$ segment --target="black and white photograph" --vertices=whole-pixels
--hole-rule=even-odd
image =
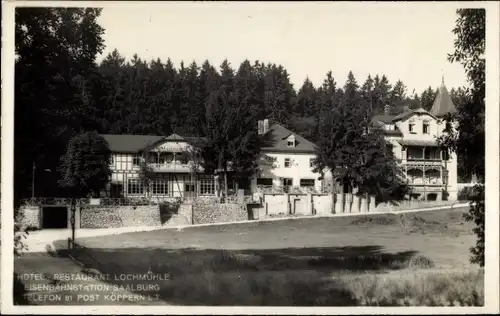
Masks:
[[[495,2],[179,2],[171,1],[75,2],[13,1],[8,3],[9,24],[3,24],[2,41],[11,40],[10,46],[2,46],[2,225],[1,313],[43,313],[68,311],[91,314],[109,309],[117,313],[158,311],[168,313],[181,306],[187,314],[229,312],[272,313],[306,306],[310,315],[319,307],[371,307],[364,312],[375,313],[378,307],[427,307],[470,308],[469,313],[499,312],[498,179],[498,94],[499,4]]]

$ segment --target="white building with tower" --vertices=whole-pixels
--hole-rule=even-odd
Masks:
[[[443,80],[430,111],[421,108],[417,109],[406,109],[403,113],[396,115],[391,115],[387,112],[383,115],[378,115],[373,118],[373,123],[384,130],[386,140],[393,150],[394,154],[400,165],[412,190],[411,198],[426,200],[456,200],[458,191],[457,182],[457,158],[455,153],[445,152],[438,146],[438,138],[442,135],[447,123],[442,118],[449,113],[455,113],[456,109]]]

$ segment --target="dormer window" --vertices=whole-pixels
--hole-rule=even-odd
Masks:
[[[290,147],[295,147],[295,138],[292,134],[289,138],[288,136],[287,142],[287,146]]]

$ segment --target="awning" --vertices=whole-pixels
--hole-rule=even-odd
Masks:
[[[437,140],[417,140],[403,139],[397,141],[403,146],[418,146],[433,147],[437,147],[438,145]]]

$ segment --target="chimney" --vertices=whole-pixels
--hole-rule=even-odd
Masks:
[[[261,135],[263,134],[264,126],[263,122],[262,120],[258,120],[258,134]]]
[[[390,115],[391,113],[391,108],[389,104],[386,104],[384,108],[384,114],[386,115]]]

